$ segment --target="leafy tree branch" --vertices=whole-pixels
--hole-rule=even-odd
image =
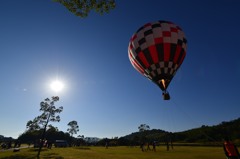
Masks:
[[[90,11],[93,10],[102,15],[104,13],[109,13],[109,11],[115,8],[115,0],[54,0],[52,1],[57,2],[63,5],[64,6],[71,12],[77,16],[82,18],[87,17]]]

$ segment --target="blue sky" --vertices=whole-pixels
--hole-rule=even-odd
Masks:
[[[26,130],[26,122],[39,115],[40,102],[49,97],[59,94],[60,100],[55,106],[63,106],[64,110],[61,114],[61,123],[51,123],[66,133],[68,121],[76,120],[81,128],[78,134],[90,137],[120,137],[138,131],[139,124],[148,124],[151,129],[159,129],[176,132],[190,129],[204,125],[213,125],[240,117],[239,97],[240,63],[239,45],[240,5],[239,0],[221,0],[217,1],[199,0],[194,1],[186,0],[181,1],[175,0],[170,1],[152,0],[117,0],[115,9],[108,14],[100,15],[93,12],[86,18],[82,19],[74,15],[61,5],[50,0],[33,1],[29,0],[0,1],[0,71],[1,75],[0,82],[0,127],[0,135],[17,137]],[[172,81],[168,89],[172,99],[166,102],[162,98],[161,91],[157,86],[137,72],[132,66],[128,58],[128,43],[133,33],[144,24],[158,20],[166,20],[174,22],[183,29],[188,41],[187,55],[181,67]],[[50,82],[56,79],[63,81],[65,86],[62,92],[55,93],[49,88]]]

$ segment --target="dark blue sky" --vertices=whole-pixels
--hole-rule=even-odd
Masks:
[[[149,0],[116,0],[116,8],[108,14],[100,15],[93,12],[85,19],[78,18],[62,6],[49,0],[34,1],[30,0],[0,1],[0,71],[1,75],[0,82],[1,89],[0,94],[1,98],[0,103],[1,108],[0,115],[0,135],[16,137],[25,130],[27,121],[39,115],[39,103],[46,98],[55,95],[60,95],[60,101],[55,105],[64,107],[60,123],[53,123],[59,130],[66,131],[68,122],[72,120],[77,120],[80,128],[79,135],[94,137],[120,137],[136,131],[139,125],[144,123],[155,129],[162,129],[168,131],[181,131],[205,125],[213,125],[240,117],[239,81],[240,77],[239,31],[240,21],[240,2],[236,0],[223,0],[215,1],[201,0],[191,1],[185,0],[181,1],[175,0],[171,1]],[[157,86],[137,72],[132,66],[128,58],[128,43],[133,33],[142,25],[157,20],[166,20],[174,22],[183,29],[188,40],[187,55],[181,67],[172,81],[168,89],[171,95],[171,101],[163,101],[161,91]],[[62,92],[54,93],[49,86],[51,82],[56,79],[62,80],[65,86]]]

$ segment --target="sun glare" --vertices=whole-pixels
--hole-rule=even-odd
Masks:
[[[64,86],[64,84],[60,81],[56,80],[58,81],[53,81],[50,85],[51,89],[56,92],[59,92],[63,90]]]

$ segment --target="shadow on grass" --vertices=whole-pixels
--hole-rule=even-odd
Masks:
[[[74,149],[86,150],[90,150],[90,148],[88,147],[77,147]]]
[[[46,154],[41,155],[41,157],[39,158],[46,159],[64,159],[64,157],[60,156],[56,153],[50,153]]]
[[[46,154],[40,155],[40,156],[39,158],[35,155],[31,154],[26,155],[26,154],[24,155],[18,154],[6,157],[0,158],[2,159],[64,159],[64,157],[57,155],[59,154],[53,153],[48,153],[50,154]]]
[[[36,155],[25,155],[17,154],[15,155],[10,156],[6,157],[1,158],[3,159],[36,159],[37,158]]]
[[[56,153],[46,152],[49,150],[47,149],[43,149],[40,151],[42,152],[45,151],[46,153],[47,154],[43,153],[43,154],[41,153],[39,158],[38,156],[37,158],[37,153],[38,149],[30,149],[27,151],[31,153],[17,154],[14,154],[10,156],[6,157],[2,157],[1,159],[63,159],[65,158]],[[33,155],[32,153],[33,151],[34,153]]]
[[[30,152],[38,152],[38,149],[34,148],[27,150]],[[42,149],[41,152],[48,151],[50,150],[48,149]]]
[[[0,159],[63,159],[65,158],[61,156],[56,155],[58,154],[52,153],[50,154],[42,155],[38,158],[38,157],[35,156],[37,155],[19,155],[19,154],[10,156],[8,157],[4,157]]]

